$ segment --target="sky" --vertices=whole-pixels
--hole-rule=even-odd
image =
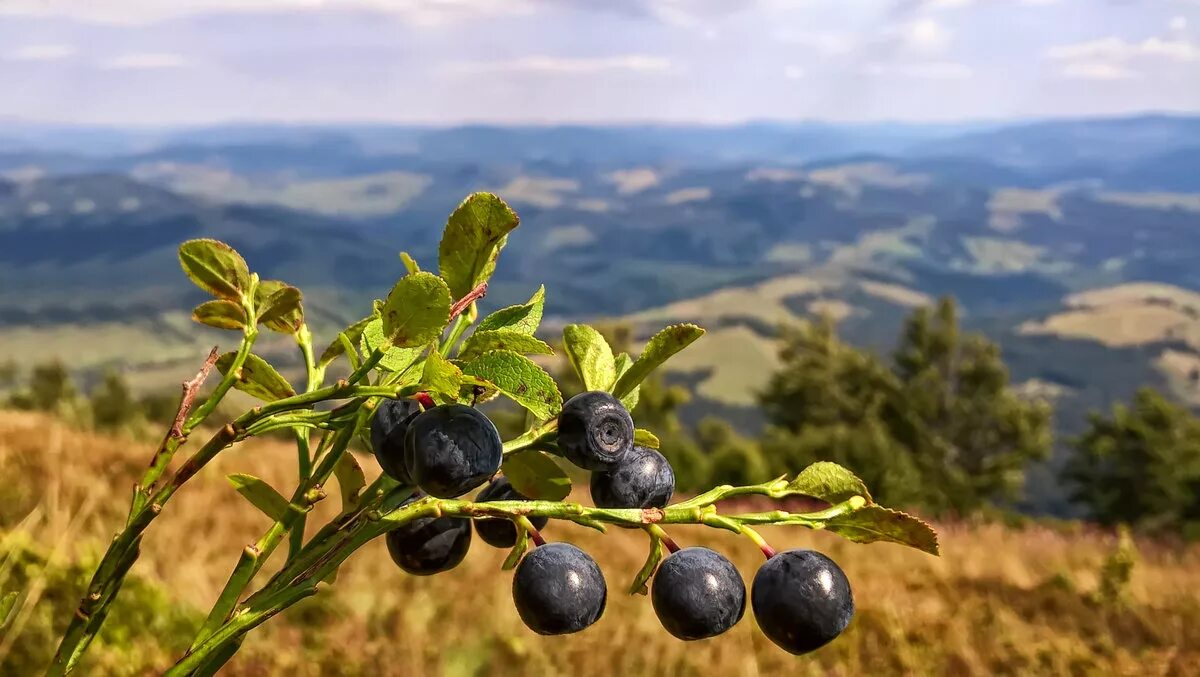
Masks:
[[[0,0],[0,120],[123,125],[207,124],[233,121],[457,123],[610,123],[651,122],[727,124],[751,120],[909,121],[937,122],[1119,114],[1148,111],[1200,113],[1200,0],[102,0]]]

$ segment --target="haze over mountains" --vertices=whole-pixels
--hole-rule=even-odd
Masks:
[[[1077,427],[1084,411],[1150,383],[1200,403],[1200,293],[1200,219],[1200,118],[1151,116],[970,125],[753,124],[727,127],[650,126],[425,128],[359,125],[308,127],[253,125],[172,130],[74,128],[0,123],[0,341],[8,354],[33,362],[60,355],[88,375],[114,364],[139,374],[145,387],[168,382],[220,335],[188,326],[187,311],[200,298],[179,272],[173,249],[183,239],[210,235],[241,249],[256,271],[301,285],[319,331],[356,318],[401,272],[400,249],[431,267],[445,215],[471,190],[495,190],[518,210],[523,222],[505,251],[487,305],[494,307],[526,298],[543,282],[548,286],[547,311],[559,319],[622,316],[649,329],[671,320],[697,320],[715,331],[678,365],[677,375],[698,389],[693,413],[717,409],[753,427],[752,394],[776,362],[770,337],[778,323],[821,313],[833,314],[853,341],[887,350],[906,311],[939,295],[952,294],[962,302],[967,323],[1000,341],[1022,389],[1058,400],[1062,429]],[[263,348],[291,356],[286,343]]]

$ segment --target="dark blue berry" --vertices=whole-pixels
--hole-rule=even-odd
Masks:
[[[574,396],[565,403],[558,419],[558,446],[562,455],[576,466],[589,470],[607,470],[616,465],[633,446],[634,428],[632,418],[620,401],[607,392],[591,391]]]
[[[549,543],[535,548],[522,559],[515,572],[513,583],[513,599],[520,617],[529,628],[541,635],[557,635],[578,632],[593,624],[601,617],[606,605],[607,588],[602,572],[591,557],[575,546],[565,543]]]
[[[412,420],[406,433],[405,464],[414,482],[426,493],[441,498],[456,498],[476,488],[499,470],[502,459],[502,441],[493,423],[483,414],[471,407],[459,404],[448,404],[435,407],[420,414]]]
[[[670,555],[661,564],[654,577],[651,594],[654,609],[664,628],[678,639],[695,640],[716,636],[732,628],[743,617],[746,601],[745,586],[739,573],[730,561],[715,551],[701,547],[689,547]]]
[[[517,536],[516,526],[511,520],[500,518],[485,518],[475,520],[475,527],[478,534],[489,545],[500,548],[511,548],[516,544]],[[525,501],[529,499],[515,490],[507,477],[500,477],[493,481],[478,494],[475,502],[508,501]],[[547,517],[531,517],[530,520],[534,527],[540,530],[549,522]]]
[[[757,572],[752,587],[752,605],[755,617],[764,634],[776,644],[793,654],[803,654],[819,648],[837,637],[849,625],[855,609],[851,588],[843,571],[827,556],[811,550],[798,549],[779,553],[771,557]]]
[[[371,441],[373,452],[383,471],[392,478],[405,485],[412,485],[413,481],[405,466],[404,457],[405,437],[408,426],[421,411],[420,405],[416,401],[408,399],[385,399],[378,405],[371,424]]]
[[[440,517],[426,517],[415,519],[388,532],[385,539],[389,553],[396,564],[405,571],[414,575],[431,575],[452,569],[462,561],[468,552],[471,540],[471,520],[444,516]],[[415,494],[402,505],[408,504],[423,496]]]
[[[612,469],[593,472],[590,479],[590,489],[593,502],[597,507],[610,508],[637,508],[664,507],[669,502],[675,487],[674,473],[667,459],[658,451],[635,445]]]

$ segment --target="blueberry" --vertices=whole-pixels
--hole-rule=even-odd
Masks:
[[[594,505],[604,508],[635,508],[664,507],[669,502],[675,487],[674,473],[667,460],[659,451],[635,445],[616,466],[608,470],[592,472],[590,480],[590,490]]]
[[[518,539],[516,526],[511,520],[500,518],[475,519],[475,528],[480,538],[493,547],[502,548],[512,548]],[[525,501],[529,499],[514,489],[507,477],[500,477],[493,481],[478,494],[475,502],[506,501]],[[547,517],[531,517],[530,520],[534,527],[540,530],[549,522]]]
[[[664,628],[679,640],[696,640],[716,636],[730,629],[744,616],[746,598],[745,586],[738,571],[730,561],[715,551],[701,547],[689,547],[672,554],[663,561],[654,577],[651,594],[653,607]]]
[[[408,399],[386,399],[381,402],[377,408],[371,423],[371,443],[374,454],[383,471],[392,478],[405,485],[412,485],[413,482],[405,466],[404,459],[405,434],[412,421],[422,410],[416,401]]]
[[[426,493],[441,498],[456,498],[476,488],[499,470],[502,459],[502,443],[496,427],[486,416],[471,407],[459,404],[446,404],[427,410],[413,419],[407,430],[405,445],[405,464],[415,483]]]
[[[471,540],[471,530],[470,519],[444,517],[426,517],[415,519],[386,533],[387,548],[394,562],[403,570],[414,575],[431,575],[452,569],[462,561],[468,552]],[[423,496],[415,494],[402,504],[408,504]]]
[[[847,578],[838,565],[825,555],[811,550],[797,549],[775,554],[757,571],[752,588],[752,607],[759,626],[771,641],[793,654],[803,654],[819,648],[834,639],[847,627],[854,613],[853,595]]]
[[[592,391],[574,396],[565,403],[558,419],[558,446],[563,456],[577,466],[589,470],[606,470],[612,468],[633,446],[634,425],[631,416],[619,400],[606,392]]]
[[[524,557],[516,569],[513,582],[513,599],[520,617],[529,628],[541,635],[569,634],[583,630],[597,621],[605,610],[607,589],[603,574],[593,559],[577,547],[566,543],[551,543],[537,547]]]

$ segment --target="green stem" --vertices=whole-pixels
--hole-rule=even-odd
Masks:
[[[190,652],[167,674],[183,674],[206,661],[208,655],[222,651],[225,643],[236,640],[243,633],[281,611],[296,600],[315,591],[315,587],[363,545],[383,534],[414,519],[430,516],[448,516],[472,519],[487,518],[508,518],[529,532],[525,524],[532,516],[572,521],[610,523],[643,528],[670,549],[673,545],[660,524],[700,524],[733,528],[740,533],[740,525],[760,522],[766,514],[788,523],[820,528],[828,518],[863,507],[864,501],[858,496],[818,513],[792,514],[784,512],[720,516],[714,507],[702,508],[679,505],[658,509],[608,509],[588,507],[579,504],[542,501],[503,501],[482,503],[426,497],[378,516],[369,512],[335,530],[322,533],[305,547],[304,551],[261,590],[246,600],[243,610],[232,614],[231,620]],[[742,487],[729,487],[724,493],[737,493]]]
[[[337,459],[345,450],[353,436],[355,425],[349,424],[339,430],[334,438],[329,452],[324,455],[320,469],[301,480],[291,498],[291,503],[298,509],[286,511],[255,544],[245,548],[226,584],[197,634],[192,646],[196,647],[216,631],[232,612],[245,589],[282,540],[284,534],[302,533],[298,529],[317,498],[311,491],[326,480],[332,471]],[[289,561],[294,560],[301,550],[298,546],[295,551],[289,553]]]
[[[319,387],[322,376],[315,363],[313,352],[311,332],[306,323],[302,323],[295,335],[296,341],[301,352],[306,371],[306,392],[310,392]],[[297,445],[297,454],[298,474],[301,486],[306,483],[312,472],[312,459],[308,430],[298,427],[295,432]],[[307,514],[300,516],[295,526],[289,531],[289,558],[294,557],[303,545]]]
[[[448,337],[439,347],[439,353],[444,357],[448,357],[455,346],[461,338],[466,329],[471,323],[466,314],[460,314],[455,319]]]

